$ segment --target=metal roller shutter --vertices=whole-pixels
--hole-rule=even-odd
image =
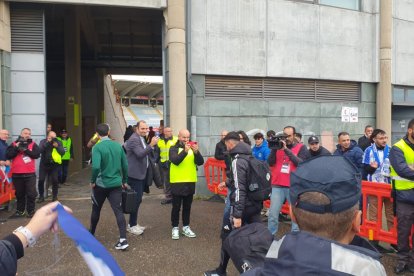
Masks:
[[[322,102],[356,102],[360,101],[360,83],[354,82],[332,81],[319,80],[299,79],[275,78],[260,78],[221,76],[205,76],[205,98],[232,99],[256,99],[305,101]]]
[[[17,52],[44,52],[44,18],[42,10],[28,10],[16,8],[12,8],[10,13],[11,27],[11,50]]]

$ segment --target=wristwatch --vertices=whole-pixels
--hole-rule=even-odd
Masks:
[[[33,247],[36,243],[36,239],[30,230],[23,226],[21,226],[19,227],[13,231],[14,234],[18,232],[22,234],[26,237],[28,244],[29,247]]]

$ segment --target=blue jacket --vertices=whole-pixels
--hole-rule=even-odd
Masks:
[[[338,155],[346,157],[351,160],[351,162],[359,168],[362,173],[363,166],[362,159],[364,153],[363,152],[357,145],[356,141],[355,140],[351,140],[351,144],[348,150],[344,151],[342,151],[341,146],[338,144],[336,149],[333,155]]]
[[[268,144],[266,140],[263,140],[263,143],[258,147],[255,145],[252,149],[252,155],[257,159],[263,161],[267,161],[268,157],[269,156],[271,151],[268,146]]]
[[[304,231],[298,231],[289,233],[277,241],[273,242],[266,256],[265,262],[263,267],[252,269],[241,275],[254,276],[301,275],[379,275],[386,275],[385,269],[379,260],[380,254],[371,250],[358,246],[341,244],[334,241],[323,238]]]
[[[6,141],[0,139],[0,159],[1,161],[5,161],[7,160],[6,155],[6,151],[8,146],[6,142]]]

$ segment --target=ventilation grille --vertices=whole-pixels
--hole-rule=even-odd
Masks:
[[[18,52],[43,52],[44,48],[43,11],[41,10],[34,10],[12,9],[11,12],[11,50]]]
[[[265,78],[231,77],[217,76],[206,76],[205,81],[205,98],[233,99],[257,99],[306,101],[327,102],[343,101],[352,102],[358,102],[360,99],[360,83],[352,82],[312,80],[300,79]]]

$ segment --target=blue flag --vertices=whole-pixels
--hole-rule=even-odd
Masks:
[[[118,265],[114,258],[112,256],[106,249],[81,223],[65,210],[61,204],[57,205],[58,218],[58,222],[63,232],[75,242],[80,253],[89,267],[93,275],[100,275],[105,276],[114,275],[116,276],[125,274]]]

